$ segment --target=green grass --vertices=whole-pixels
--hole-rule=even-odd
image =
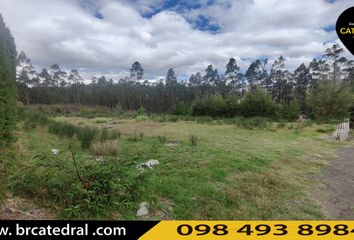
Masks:
[[[124,121],[107,130],[101,130],[100,134],[101,140],[107,140],[113,130],[123,134],[119,142],[119,151],[116,156],[107,157],[109,166],[102,169],[95,162],[95,158],[90,156],[89,150],[82,149],[78,140],[57,137],[48,133],[45,129],[23,130],[18,133],[20,150],[17,154],[15,161],[4,163],[6,174],[10,176],[10,185],[15,193],[30,198],[45,206],[67,214],[58,215],[63,218],[73,217],[98,218],[113,218],[111,214],[116,213],[124,219],[135,219],[135,213],[140,202],[147,201],[151,206],[151,219],[169,218],[176,219],[318,219],[325,218],[320,209],[309,193],[316,189],[323,166],[333,157],[337,148],[345,144],[327,140],[322,132],[331,130],[332,125],[312,125],[301,127],[294,123],[279,127],[275,124],[273,128],[269,124],[265,125],[263,119],[256,119],[251,130],[231,124],[213,125],[182,121],[174,122],[154,122],[150,121],[138,122],[133,119]],[[76,207],[57,199],[58,195],[42,192],[47,187],[40,179],[41,174],[35,167],[33,157],[37,155],[48,155],[53,147],[65,152],[70,144],[77,157],[78,164],[83,176],[89,177],[89,173],[108,176],[121,178],[127,188],[119,185],[120,194],[114,195],[106,202],[100,202],[92,206],[96,211],[91,208],[82,208],[78,214]],[[75,180],[76,176],[70,156],[64,154],[65,158],[60,160],[67,170],[58,172],[52,171],[55,186],[59,188],[57,192],[63,191],[66,200],[71,198],[66,194],[70,188],[67,184]],[[150,159],[158,159],[160,164],[152,170],[146,169],[141,177],[135,166]],[[35,169],[38,178],[24,184],[24,175],[32,173],[28,169]],[[89,120],[74,118],[72,123],[83,122],[88,126],[96,123]],[[179,143],[172,147],[165,145],[166,139],[173,139]],[[197,139],[193,145],[192,135]],[[22,183],[22,189],[15,184]],[[106,207],[106,211],[98,211]]]
[[[98,117],[100,118],[95,118],[95,123],[99,124],[103,123],[107,123],[107,119],[106,118]]]

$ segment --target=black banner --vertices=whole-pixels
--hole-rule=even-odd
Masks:
[[[0,239],[76,239],[127,239],[131,240],[138,239],[149,230],[159,223],[159,221],[80,221],[59,221],[55,220],[51,221],[23,221],[11,220],[9,221],[0,221]]]

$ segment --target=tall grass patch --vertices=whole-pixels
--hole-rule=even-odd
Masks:
[[[73,138],[75,134],[78,134],[79,130],[79,128],[71,124],[65,122],[51,121],[48,124],[48,131],[49,133],[57,135],[61,137]]]
[[[190,134],[192,135],[189,135],[189,140],[192,146],[197,146],[198,142],[198,136],[194,135]]]
[[[21,115],[23,115],[25,119],[24,124],[24,128],[27,130],[36,128],[37,126],[41,126],[47,124],[49,120],[47,116],[42,113],[38,112],[26,111]]]
[[[119,146],[116,140],[109,140],[108,141],[102,142],[93,142],[90,148],[90,152],[95,155],[100,156],[116,156],[118,153]]]
[[[81,147],[84,149],[89,149],[93,141],[95,140],[98,130],[93,128],[87,127],[83,127],[79,132],[78,136],[77,136],[79,141],[81,142]]]

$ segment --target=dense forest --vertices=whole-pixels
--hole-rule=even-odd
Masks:
[[[65,104],[98,105],[106,106],[112,109],[136,110],[142,107],[150,112],[160,113],[165,112],[176,114],[185,114],[220,116],[233,116],[237,114],[248,116],[260,116],[276,118],[293,118],[299,114],[305,114],[311,117],[340,118],[346,116],[352,104],[352,97],[351,90],[354,77],[354,62],[342,56],[344,50],[336,44],[326,50],[321,59],[313,59],[307,66],[303,63],[292,72],[287,70],[285,57],[281,56],[273,62],[268,72],[268,59],[258,59],[251,63],[246,72],[242,73],[234,58],[230,58],[226,66],[226,71],[222,74],[211,64],[207,66],[204,73],[197,72],[191,75],[188,81],[178,81],[173,68],[168,70],[165,79],[153,82],[144,80],[144,70],[139,62],[133,63],[130,71],[130,75],[118,81],[114,81],[103,76],[99,78],[93,77],[90,83],[85,82],[76,69],[68,73],[62,70],[58,64],[54,64],[48,69],[43,69],[38,73],[23,51],[17,58],[17,78],[19,93],[19,99],[26,104]]]

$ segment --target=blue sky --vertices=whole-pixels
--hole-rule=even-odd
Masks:
[[[322,55],[325,49],[336,43],[340,43],[335,32],[335,23],[341,12],[353,5],[352,0],[296,0],[179,0],[35,0],[0,0],[0,12],[9,26],[16,40],[18,51],[24,51],[32,60],[33,64],[39,68],[48,67],[55,62],[66,69],[77,68],[85,76],[106,74],[115,79],[128,75],[131,64],[135,61],[139,61],[145,70],[146,78],[154,78],[165,75],[169,68],[174,68],[178,76],[182,78],[198,71],[202,73],[208,64],[213,64],[222,74],[230,57],[234,57],[243,72],[257,58],[269,58],[269,66],[280,55],[285,56],[287,68],[294,69],[303,62],[308,63],[313,58]],[[346,51],[347,58],[352,56]]]

